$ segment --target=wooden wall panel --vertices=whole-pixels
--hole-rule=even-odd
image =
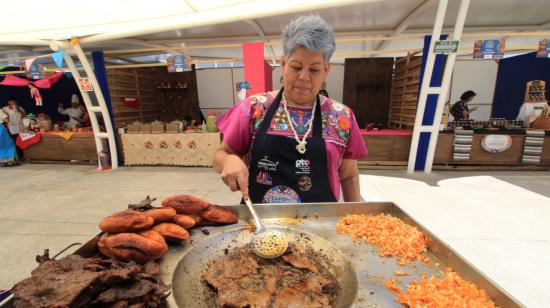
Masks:
[[[359,59],[346,59],[345,64],[344,87],[344,98],[343,102],[351,108],[354,112],[359,126],[363,128],[369,123],[381,124],[387,127],[391,95],[391,81],[394,62],[394,58],[361,58]]]
[[[543,150],[541,158],[541,164],[550,165],[550,136],[546,136],[544,139]]]
[[[167,73],[166,68],[155,67],[148,68],[107,69],[107,75],[110,94],[116,126],[117,128],[125,126],[135,121],[148,122],[158,120],[167,122],[177,119],[181,120],[186,115],[190,115],[193,119],[200,120],[200,111],[197,90],[196,71],[177,73]],[[140,106],[136,108],[123,106],[122,97],[132,97],[139,98],[141,102]],[[163,90],[159,88],[161,84],[170,82],[174,86],[178,84],[188,84],[186,89]]]
[[[362,159],[362,161],[392,162],[401,162],[406,163],[408,160],[409,153],[412,136],[388,135],[362,135],[369,152],[367,156]]]
[[[397,58],[395,64],[392,82],[392,93],[390,106],[389,126],[399,128],[413,129],[414,125],[418,93],[419,82],[422,58],[415,55],[418,53],[410,53],[405,57]]]

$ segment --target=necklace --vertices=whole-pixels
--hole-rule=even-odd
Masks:
[[[307,124],[309,125],[307,132],[303,136],[302,140],[299,138],[295,128],[294,129],[294,124],[290,116],[287,106],[287,101],[283,92],[282,98],[284,110],[295,139],[298,143],[296,146],[296,150],[301,154],[305,154],[306,150],[307,141],[306,140],[312,130],[313,125],[312,124],[314,119],[315,111],[317,103],[315,99],[312,110],[312,115],[310,119]]]
[[[291,117],[291,120],[295,127],[297,127],[296,129],[298,134],[303,134],[306,132],[306,128],[308,125],[308,123],[303,123],[303,119],[304,117],[302,112],[301,111],[299,112],[300,122],[298,123],[293,119]]]

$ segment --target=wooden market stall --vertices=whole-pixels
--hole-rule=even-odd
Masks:
[[[203,132],[202,127],[192,126],[191,122],[202,124],[202,117],[198,100],[197,82],[195,70],[176,73],[168,73],[166,67],[141,67],[139,68],[111,68],[107,70],[110,94],[113,105],[113,114],[116,126],[119,130],[120,141],[125,165],[161,165],[184,166],[211,166],[214,153],[220,143],[220,134],[216,132]]]
[[[116,128],[126,127],[136,121],[145,123],[157,120],[167,122],[175,120],[182,120],[187,115],[198,121],[200,117],[200,111],[198,99],[196,74],[195,70],[178,73],[167,73],[166,67],[142,67],[138,68],[108,68],[107,71],[109,91],[113,107],[113,112]]]
[[[48,132],[44,133],[39,133],[41,138],[39,142],[25,149],[24,152],[25,158],[35,163],[44,162],[50,163],[55,162],[68,162],[91,163],[97,163],[98,159],[98,154],[96,150],[95,138],[92,132],[63,133],[61,134],[54,132]],[[106,147],[106,142],[104,141],[104,147]]]
[[[3,105],[8,99],[14,99],[19,107],[23,109],[25,116],[22,120],[23,129],[17,138],[17,145],[22,149],[24,159],[32,163],[64,162],[81,163],[96,163],[98,159],[98,153],[92,128],[84,121],[78,120],[79,124],[74,127],[65,124],[71,119],[65,112],[73,100],[82,103],[82,97],[74,77],[60,72],[47,72],[42,76],[41,87],[37,88],[40,95],[38,100],[30,91],[28,85],[36,81],[23,73],[18,71],[7,70],[3,73],[12,76],[3,79],[0,88],[0,107],[8,108]],[[60,112],[60,103],[64,111]]]
[[[547,71],[549,59],[535,59],[535,54],[531,53],[502,60],[497,63],[492,78],[493,89],[482,89],[484,93],[491,92],[491,97],[481,96],[481,105],[489,105],[490,109],[482,114],[489,118],[485,121],[450,121],[449,109],[456,100],[449,102],[444,112],[441,123],[442,129],[437,140],[433,164],[435,169],[490,170],[550,170],[550,119],[548,115],[547,92],[545,80],[549,77]],[[391,96],[388,122],[367,123],[367,130],[363,130],[363,137],[369,149],[369,155],[359,162],[361,168],[405,168],[409,162],[409,154],[417,106],[421,60],[417,53],[409,53],[406,57],[396,58],[391,83]],[[460,75],[460,93],[454,93],[455,98],[466,90],[462,87],[475,87],[476,78],[471,78],[471,83],[462,79],[478,71],[472,71],[473,64],[468,66],[467,74]],[[530,73],[510,78],[510,71],[525,70]],[[504,62],[507,74],[500,71]],[[385,102],[378,106],[385,107]],[[482,65],[479,70],[486,69]],[[371,67],[363,67],[366,71]],[[495,95],[493,104],[493,91]],[[530,80],[534,78],[542,80]]]

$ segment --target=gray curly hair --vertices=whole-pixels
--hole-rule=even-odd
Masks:
[[[312,15],[308,16],[302,16],[293,20],[283,28],[282,33],[283,51],[286,58],[298,47],[303,47],[313,52],[319,52],[323,54],[325,60],[328,62],[334,53],[336,46],[334,35],[332,28],[328,25],[324,19],[317,15]]]

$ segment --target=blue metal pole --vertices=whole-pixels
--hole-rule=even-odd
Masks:
[[[115,135],[117,151],[118,161],[122,161],[122,156],[119,145],[119,140],[118,133],[116,129],[116,124],[113,111],[112,103],[109,90],[106,70],[104,58],[104,55],[102,51],[92,51],[92,58],[94,70],[97,80],[99,84],[105,100],[113,128],[114,135]]]
[[[430,141],[433,135],[429,132],[421,132],[419,137],[418,148],[415,163],[415,170],[424,170],[426,162],[427,154]],[[426,104],[422,120],[422,126],[429,126],[433,125],[438,98],[438,94],[428,94]],[[434,62],[434,66],[430,83],[430,87],[437,87],[441,86],[442,82],[445,59],[445,55],[437,55]],[[417,101],[419,100],[420,92],[420,88],[422,84],[423,77],[431,39],[431,34],[424,37],[424,43],[421,68]],[[441,40],[447,39],[448,35],[440,35]]]

